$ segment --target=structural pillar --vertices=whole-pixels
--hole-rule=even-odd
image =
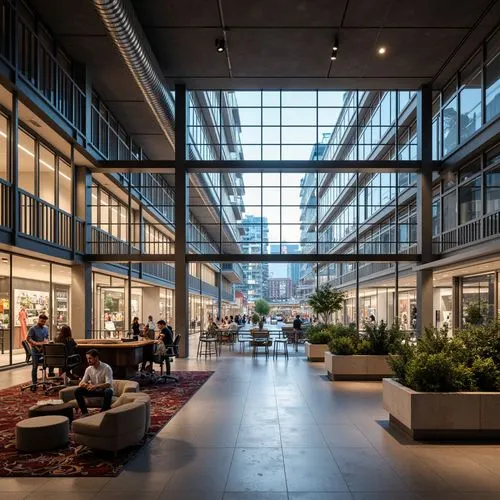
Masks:
[[[221,320],[222,316],[222,272],[218,272],[220,273],[217,273],[217,285],[218,289],[217,300],[217,315]]]
[[[186,89],[185,85],[177,84],[175,88],[175,209],[174,217],[175,221],[175,318],[176,332],[182,335],[178,353],[182,357],[188,357],[189,353],[188,304],[188,267],[186,259],[188,213],[187,204],[189,197],[189,181],[186,169],[187,120],[188,114]]]
[[[92,290],[92,267],[91,263],[85,262],[84,263],[73,265],[71,269],[72,273],[71,288],[71,321],[72,333],[75,338],[92,338],[92,320],[91,313],[93,309],[92,304],[93,291]]]
[[[432,88],[430,84],[421,86],[417,100],[417,132],[419,156],[422,162],[422,169],[419,175],[417,185],[417,244],[418,252],[421,256],[421,264],[433,262],[432,223],[432,94]],[[417,270],[417,317],[416,334],[421,336],[425,327],[432,326],[434,322],[433,313],[433,269]]]

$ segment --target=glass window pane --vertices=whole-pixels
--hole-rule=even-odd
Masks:
[[[473,181],[459,188],[460,218],[460,224],[464,224],[473,220],[474,220],[482,215],[481,204],[481,178],[479,177]]]
[[[500,113],[500,54],[495,59],[488,64],[485,69],[486,73],[486,121],[489,121]]]
[[[0,253],[0,330],[2,330],[4,346],[6,347],[4,355],[0,356],[0,366],[9,365],[8,347],[6,346],[11,344],[10,339],[11,330],[10,319],[10,309],[11,305],[10,288],[10,256],[4,253]],[[22,358],[14,362],[23,361]],[[21,354],[20,346],[19,344],[19,354]]]
[[[481,73],[477,73],[475,77],[472,78],[460,92],[460,142],[464,142],[469,137],[477,130],[481,127],[482,118],[481,107]]]
[[[445,232],[456,227],[457,223],[456,216],[457,216],[456,195],[455,191],[454,191],[443,197],[443,208],[442,206],[443,214],[443,232]]]
[[[71,166],[59,158],[59,178],[58,176],[59,184],[59,208],[71,214],[72,208],[72,173]]]
[[[486,174],[486,212],[491,213],[500,210],[500,169],[497,169],[490,171]]]
[[[5,116],[0,114],[0,178],[5,180],[9,180],[8,157],[8,121]]]
[[[39,197],[48,203],[55,204],[55,155],[43,146],[40,146],[39,169]]]
[[[456,147],[458,143],[457,131],[457,100],[455,97],[443,110],[443,154],[445,155],[452,151]]]
[[[35,143],[34,139],[22,130],[19,128],[19,143],[18,147],[19,155],[19,187],[24,190],[34,195],[35,193]]]

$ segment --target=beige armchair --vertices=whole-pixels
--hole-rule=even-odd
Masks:
[[[139,385],[137,381],[121,380],[113,380],[113,402],[117,400],[122,394],[129,393],[137,393],[139,389]],[[59,393],[59,398],[66,403],[71,403],[76,409],[78,406],[74,394],[78,386],[72,386],[62,389]],[[102,398],[85,398],[88,407],[100,407],[102,404]]]
[[[146,420],[146,406],[144,401],[137,400],[111,409],[105,412],[97,413],[87,417],[78,419],[73,422],[73,433],[75,442],[93,449],[95,449],[115,452],[133,445],[139,442],[145,436]]]

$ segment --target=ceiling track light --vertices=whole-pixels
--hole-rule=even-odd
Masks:
[[[221,53],[225,51],[225,43],[224,39],[216,39],[215,41],[215,45],[217,52]]]
[[[337,59],[337,51],[335,50],[333,52],[332,50],[331,58],[329,58],[333,61]]]
[[[339,44],[338,39],[338,37],[336,36],[334,41],[332,49],[334,52],[338,51]]]

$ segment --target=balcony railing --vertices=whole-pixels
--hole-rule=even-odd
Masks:
[[[12,227],[11,212],[11,186],[3,180],[0,180],[0,226],[8,228]]]
[[[17,60],[18,69],[21,79],[26,83],[67,122],[83,134],[85,130],[85,94],[62,66],[54,55],[40,42],[39,38],[28,24],[18,16],[8,0],[0,0],[0,31],[1,35],[0,56],[13,68]],[[12,41],[17,27],[17,54],[15,54],[15,45]]]
[[[149,263],[142,263],[142,272],[152,277],[158,278],[175,284],[175,270],[173,266],[164,262],[151,262]]]
[[[73,217],[69,214],[23,191],[19,191],[19,231],[28,236],[68,249],[72,249],[73,235]]]
[[[128,242],[122,240],[99,228],[92,226],[91,229],[91,240],[88,245],[87,253],[94,255],[108,254],[123,255],[131,253],[135,253],[139,254],[140,252],[138,248],[130,245]]]
[[[442,234],[433,238],[433,251],[436,253],[444,253],[471,245],[479,241],[489,239],[500,235],[500,211],[484,216],[483,217],[459,226],[458,227],[442,233]]]

